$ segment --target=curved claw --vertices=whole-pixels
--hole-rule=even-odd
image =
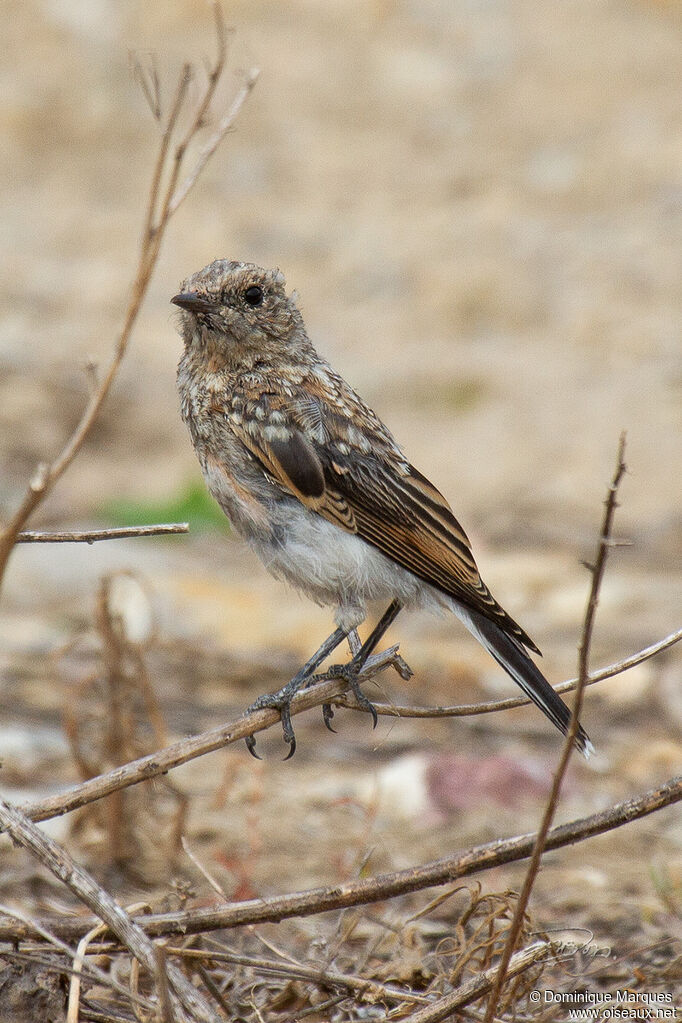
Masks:
[[[378,724],[378,714],[373,704],[365,695],[362,691],[358,679],[358,668],[352,661],[349,665],[334,665],[328,671],[327,675],[331,678],[342,678],[346,680],[359,706],[371,714],[373,722],[373,728],[376,728]],[[323,705],[323,711],[325,722],[329,728],[327,716]]]
[[[371,714],[373,723],[373,730],[378,726],[378,715],[373,703],[364,695],[357,685],[355,686],[351,685],[352,690],[356,700],[360,706]]]
[[[337,730],[333,728],[331,723],[334,716],[334,711],[331,704],[325,703],[322,707],[323,717],[324,723],[327,729],[335,734]]]
[[[258,760],[263,760],[260,756],[256,751],[256,741],[254,735],[250,735],[245,737],[245,743],[248,751],[254,758]]]
[[[247,712],[269,708],[278,710],[280,714],[284,740],[289,746],[289,751],[284,760],[290,760],[296,752],[296,741],[290,713],[290,697],[286,694],[278,693],[276,694],[266,694],[258,699],[248,708]],[[256,751],[256,741],[253,735],[245,736],[245,741],[248,751],[255,759],[263,760]]]
[[[290,742],[290,747],[289,751],[283,759],[284,763],[285,762],[292,758],[296,751],[296,741],[295,736],[292,735]],[[288,741],[285,736],[285,740]]]
[[[285,759],[289,759],[293,756],[296,746],[296,742],[290,712],[290,700],[282,700],[279,708],[284,741],[290,746],[290,751]]]
[[[350,687],[357,702],[360,706],[371,714],[373,722],[373,729],[377,728],[378,720],[378,715],[373,703],[367,698],[360,688],[356,673],[350,676]]]

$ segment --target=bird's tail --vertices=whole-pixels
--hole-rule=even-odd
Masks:
[[[572,712],[555,691],[518,641],[503,631],[497,624],[476,611],[458,604],[455,611],[470,631],[528,696],[563,734],[567,733]],[[579,726],[575,741],[576,748],[588,759],[595,749],[583,728]]]

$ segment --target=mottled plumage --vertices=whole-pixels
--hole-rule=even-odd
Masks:
[[[345,633],[364,621],[368,600],[390,600],[406,606],[451,609],[557,726],[565,732],[571,714],[525,651],[539,652],[532,640],[495,600],[479,574],[468,539],[443,496],[407,459],[383,422],[313,348],[294,299],[285,295],[283,275],[249,264],[218,260],[185,281],[172,301],[183,309],[182,329],[185,347],[177,372],[181,409],[210,490],[238,532],[252,545],[272,573],[288,580],[319,603],[337,607],[336,622]],[[577,742],[584,753],[590,746],[582,729]]]

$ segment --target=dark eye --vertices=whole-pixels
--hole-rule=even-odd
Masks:
[[[264,295],[263,290],[259,285],[253,285],[248,287],[244,293],[244,297],[247,304],[252,307],[256,307],[262,304]]]

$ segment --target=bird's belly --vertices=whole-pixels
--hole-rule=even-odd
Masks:
[[[355,534],[349,533],[299,504],[294,498],[280,502],[272,517],[276,520],[275,541],[263,542],[258,538],[251,538],[251,543],[271,573],[288,581],[319,604],[340,606],[344,622],[356,618],[355,625],[364,619],[367,601],[389,601],[397,597],[405,605],[430,606],[440,603],[432,588],[382,554]]]

